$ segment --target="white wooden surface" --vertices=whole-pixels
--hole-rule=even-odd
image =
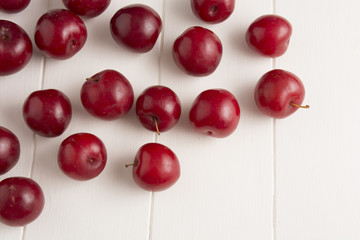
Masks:
[[[19,163],[7,174],[0,176],[0,180],[12,176],[28,176],[39,182],[45,193],[46,203],[42,215],[34,222],[23,228],[14,228],[0,224],[0,240],[140,239],[169,240],[191,239],[318,240],[360,240],[360,115],[357,105],[357,97],[360,86],[358,70],[360,53],[360,3],[356,0],[339,1],[329,0],[269,0],[237,1],[234,13],[226,22],[216,25],[205,24],[193,16],[188,0],[137,0],[152,7],[162,16],[164,28],[155,48],[147,54],[135,54],[117,45],[110,36],[109,20],[117,10],[134,2],[129,0],[113,0],[109,8],[96,19],[84,19],[88,30],[88,39],[83,49],[71,59],[60,61],[44,58],[34,45],[35,52],[30,64],[18,74],[0,78],[0,125],[11,129],[20,139],[22,152]],[[179,124],[170,131],[158,136],[144,129],[136,119],[134,107],[125,118],[110,123],[91,117],[82,107],[79,94],[83,80],[97,72],[109,68],[120,71],[129,79],[137,96],[148,86],[159,84],[169,86],[179,95],[183,110]],[[217,87],[226,88],[235,94],[241,107],[241,119],[237,130],[227,139],[215,139],[199,135],[192,130],[188,122],[188,111],[193,100],[201,91]],[[307,110],[300,110],[288,118],[276,121],[263,116],[257,109],[253,100],[253,89],[260,76],[273,68],[282,68],[293,72],[301,78],[306,88],[305,102],[312,107]],[[175,67],[171,55],[172,43],[185,29],[194,25],[206,26],[222,39],[224,54],[218,69],[209,77],[197,78],[187,76]],[[66,93],[73,104],[73,119],[65,133],[60,137],[49,139],[33,135],[23,122],[21,110],[24,100],[33,91],[42,88],[56,88]],[[140,145],[154,141],[162,143],[174,150],[181,162],[181,176],[176,185],[164,192],[154,193],[145,192],[133,183],[131,170],[123,166],[131,161]],[[56,155],[59,145],[66,136],[82,131],[94,133],[103,140],[108,150],[108,163],[104,171],[98,178],[85,182],[78,182],[68,178],[58,170]],[[244,37],[247,26],[258,16],[274,12],[287,18],[293,26],[293,34],[288,52],[276,60],[260,57],[247,48]],[[63,7],[61,0],[33,0],[28,8],[17,15],[0,13],[0,18],[14,21],[24,28],[32,39],[37,19],[49,9]]]

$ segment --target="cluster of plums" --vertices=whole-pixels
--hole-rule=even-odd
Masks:
[[[75,55],[85,44],[87,37],[86,25],[78,15],[86,17],[96,17],[108,7],[110,0],[62,0],[67,9],[54,9],[41,16],[37,23],[34,37],[36,45],[46,57],[58,59],[66,59]],[[134,94],[130,82],[120,73],[114,70],[106,69],[87,79],[83,84],[80,93],[81,103],[88,113],[103,120],[112,120],[120,118],[129,112],[134,102]],[[189,115],[190,124],[199,132],[213,137],[224,138],[233,133],[237,127],[240,116],[240,107],[234,95],[225,89],[209,89],[199,94],[192,104]],[[204,27],[194,26],[184,31],[173,43],[173,58],[176,65],[184,72],[195,77],[207,76],[215,71],[221,60],[223,47],[220,40],[215,33]],[[162,29],[161,17],[150,7],[140,4],[136,4],[120,8],[110,20],[110,31],[115,41],[133,51],[143,53],[150,51],[154,46]],[[56,137],[61,135],[69,125],[72,115],[71,103],[65,94],[55,89],[45,89],[32,92],[25,101],[23,107],[23,116],[27,125],[35,134],[45,137]],[[263,113],[274,118],[284,118],[296,111],[301,105],[304,98],[304,86],[294,74],[283,70],[277,69],[264,74],[255,87],[254,95],[256,104]],[[58,151],[58,164],[60,169],[71,178],[79,180],[89,180],[99,175],[106,165],[107,155],[105,146],[99,138],[89,133],[76,133],[63,140]],[[44,195],[39,185],[31,179],[23,177],[11,177],[0,182],[0,221],[11,226],[22,226],[34,220],[41,213],[44,203]],[[176,182],[180,175],[180,164],[175,154],[166,146],[156,143],[147,143],[139,149],[132,164],[134,181],[142,188],[151,191],[160,191],[168,188]],[[168,131],[176,125],[181,115],[181,106],[178,96],[169,87],[157,85],[146,88],[136,100],[136,114],[141,124],[147,129],[158,133]],[[282,56],[287,49],[292,30],[289,21],[277,15],[265,15],[255,20],[249,27],[246,33],[246,40],[250,48],[265,56],[272,57]],[[0,76],[5,76],[20,71],[29,61],[33,52],[31,40],[21,27],[9,21],[0,20]],[[235,0],[190,0],[192,10],[197,17],[209,23],[219,23],[226,20],[234,11]],[[17,137],[8,129],[0,127],[0,174],[6,173],[17,163],[20,153],[20,146]],[[0,4],[0,10],[11,13],[20,11],[28,5],[31,0],[2,0]]]

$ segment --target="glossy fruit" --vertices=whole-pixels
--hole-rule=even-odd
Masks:
[[[30,1],[31,0],[1,0],[0,3],[0,10],[9,13],[17,13],[23,10],[29,5]]]
[[[160,17],[155,10],[145,5],[139,4],[135,4],[119,9],[112,18],[110,23],[110,27],[112,36],[116,42],[120,45],[124,45],[133,51],[136,52],[142,53],[150,51],[154,46],[162,29],[162,22]]]
[[[99,15],[105,11],[109,5],[111,1],[112,0],[62,0],[64,4],[67,8],[73,12],[78,15],[89,17],[95,17]]]
[[[133,178],[136,184],[142,188],[149,191],[161,191],[166,189],[170,187],[176,183],[180,176],[180,165],[177,156],[167,147],[161,144],[155,143],[149,143],[142,146],[138,151],[135,157],[133,165]]]
[[[39,90],[32,93],[29,96],[25,101],[23,108],[23,116],[26,123],[31,130],[35,133],[41,136],[48,137],[55,137],[61,135],[65,131],[69,124],[72,116],[72,110],[70,101],[65,94],[58,90],[54,89],[48,89],[44,90]]]
[[[20,144],[18,139],[15,134],[8,129],[0,126],[0,175],[4,174],[14,167],[18,161],[20,156]]]
[[[180,101],[177,95],[170,88],[163,86],[153,86],[144,90],[140,95],[137,100],[136,105],[136,113],[138,118],[143,126],[147,129],[153,131],[160,132],[164,132],[170,129],[175,126],[179,119],[181,114],[181,108]]]
[[[43,209],[45,200],[43,192],[40,186],[33,180],[29,178],[21,177],[11,177],[6,179],[5,179],[0,182],[0,222],[1,222],[10,226],[23,226],[28,224],[38,218],[41,213]]]
[[[254,94],[255,101],[257,106],[261,112],[271,117],[276,118],[284,118],[292,114],[300,107],[304,108],[308,108],[310,106],[301,106],[305,95],[305,90],[303,85],[300,79],[292,73],[279,69],[275,69],[264,74],[261,78],[256,85],[255,89]]]
[[[75,55],[84,45],[86,41],[87,37],[87,31],[84,22],[75,14],[68,10],[62,9],[55,9],[48,12],[41,16],[37,23],[36,27],[35,36],[35,42],[37,46],[42,52],[46,56],[57,59],[67,59]]]
[[[29,37],[25,31],[21,27],[14,23],[6,20],[0,20],[0,76],[4,76],[18,72],[26,66],[32,57],[33,49],[31,41]]]
[[[107,120],[111,120],[119,118],[123,116],[129,112],[132,106],[134,99],[133,89],[129,81],[120,73],[114,70],[104,70],[87,79],[81,89],[81,100],[82,104],[87,111],[94,116]]]
[[[174,61],[179,68],[186,73],[193,76],[205,76],[209,75],[215,71],[219,64],[222,56],[222,45],[220,39],[211,31],[202,27],[197,26],[189,28],[185,31],[176,39],[174,43],[172,52]]]
[[[233,13],[235,5],[235,0],[190,0],[191,4],[192,10],[195,16],[204,21],[210,23],[219,23],[225,21]]]
[[[280,16],[274,15],[265,15],[256,19],[249,27],[246,33],[246,40],[249,47],[259,53],[265,56],[272,57],[278,57],[284,54],[287,50],[292,32],[292,28],[290,23],[284,18]]]
[[[233,94],[226,90],[222,89],[209,89],[199,94],[193,103],[190,112],[189,116],[190,122],[194,129],[200,133],[214,137],[223,138],[228,136],[236,130],[240,117],[240,108],[238,103],[236,99]]]
[[[60,146],[58,153],[58,164],[61,170],[69,177],[74,179],[83,181],[92,179],[98,176],[102,172],[105,167],[107,159],[107,154],[106,149],[103,143],[99,138],[92,134],[88,133],[78,133],[70,136],[63,141]]]

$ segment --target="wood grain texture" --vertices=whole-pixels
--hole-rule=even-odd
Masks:
[[[304,83],[306,90],[305,102],[310,105],[310,109],[306,111],[298,111],[292,116],[285,120],[277,121],[276,143],[277,149],[277,174],[276,178],[277,188],[277,225],[277,240],[291,239],[295,240],[306,239],[329,240],[344,239],[351,240],[360,239],[360,183],[359,179],[360,165],[360,150],[358,146],[360,139],[359,130],[360,115],[356,108],[356,97],[360,84],[358,78],[358,61],[360,54],[359,40],[360,36],[360,2],[352,0],[342,3],[335,1],[291,1],[277,0],[277,13],[288,18],[292,24],[294,31],[288,53],[277,60],[277,67],[287,69],[298,75]]]
[[[260,14],[271,11],[271,5],[269,1],[258,0],[249,5],[238,1],[233,15],[225,22],[215,25],[206,24],[197,19],[192,13],[189,1],[166,1],[165,12],[164,46],[161,62],[161,84],[168,86],[178,94],[182,104],[182,114],[179,124],[172,130],[163,134],[158,137],[159,142],[167,145],[177,153],[182,167],[182,173],[181,178],[175,186],[167,191],[154,194],[152,232],[152,239],[272,239],[272,124],[271,120],[261,115],[257,110],[253,100],[253,90],[256,82],[263,72],[271,68],[271,60],[260,57],[250,51],[245,42],[245,32],[248,24]],[[222,139],[216,139],[196,133],[189,124],[188,116],[191,105],[196,96],[201,92],[211,88],[225,88],[234,94],[239,102],[241,110],[240,122],[236,131],[229,137]],[[209,76],[200,78],[188,76],[177,68],[172,59],[172,45],[176,38],[186,29],[195,25],[204,26],[215,32],[221,40],[224,48],[222,60],[216,71]],[[252,6],[261,6],[256,8]]]
[[[61,90],[71,99],[73,110],[73,117],[69,128],[59,137],[51,139],[35,136],[35,160],[34,167],[31,172],[31,165],[27,167],[26,175],[31,175],[42,187],[45,194],[46,202],[44,210],[40,218],[26,227],[22,237],[21,229],[14,231],[10,228],[5,228],[9,235],[8,239],[110,239],[116,237],[121,237],[127,239],[144,239],[148,237],[149,204],[150,194],[140,189],[133,183],[131,169],[126,169],[125,164],[133,161],[136,151],[141,145],[154,139],[154,134],[145,130],[138,124],[133,107],[127,116],[120,120],[108,122],[90,116],[83,108],[80,101],[80,89],[86,78],[104,69],[114,69],[125,75],[131,83],[136,97],[146,84],[156,84],[158,80],[158,66],[159,44],[149,53],[141,55],[133,53],[124,48],[117,45],[111,36],[109,23],[111,18],[117,10],[124,6],[129,5],[133,1],[113,1],[107,10],[100,16],[95,19],[84,19],[88,32],[88,39],[84,47],[77,55],[65,61],[61,61],[45,58],[45,67],[43,79],[40,75],[32,78],[35,83],[34,87],[25,89],[27,96],[31,91],[41,88],[45,89],[54,88]],[[57,152],[61,141],[70,135],[78,132],[89,132],[98,136],[106,144],[108,155],[108,163],[103,173],[96,179],[86,182],[78,182],[68,178],[60,171],[57,165]],[[29,15],[34,27],[38,18],[49,9],[62,8],[62,1],[50,1],[36,2],[46,8],[33,15]],[[162,13],[162,2],[141,1],[158,11]],[[33,136],[25,126],[22,127],[30,134],[30,138],[27,142],[32,144]],[[29,154],[32,158],[34,148],[31,144]],[[18,96],[22,103],[26,97]],[[38,54],[37,58],[41,62],[42,56]],[[36,7],[35,1],[31,4]]]
[[[110,32],[110,20],[117,10],[124,6],[129,5],[133,1],[113,1],[108,9],[99,17],[92,19],[84,19],[88,32],[88,39],[83,49],[74,57],[65,61],[47,59],[44,83],[44,88],[57,88],[67,94],[73,104],[73,118],[69,127],[62,136],[54,139],[37,138],[36,159],[33,176],[46,186],[47,194],[49,200],[44,210],[44,217],[27,229],[26,234],[26,239],[57,239],[111,239],[116,237],[128,239],[145,239],[148,235],[149,207],[149,193],[140,189],[132,182],[132,170],[125,168],[125,164],[133,161],[137,149],[143,144],[153,140],[153,134],[143,129],[137,123],[134,107],[128,115],[122,119],[108,122],[90,116],[83,108],[80,101],[80,90],[85,79],[100,71],[107,69],[113,69],[122,73],[132,83],[136,97],[146,83],[156,84],[158,80],[158,66],[159,44],[149,53],[141,55],[131,52],[123,47],[118,46],[112,38]],[[58,170],[56,154],[61,141],[71,134],[79,132],[90,132],[101,138],[107,148],[108,156],[107,166],[102,174],[97,178],[87,182],[78,182],[68,178]],[[159,12],[163,12],[161,1],[151,4],[151,1],[141,1]],[[63,6],[61,1],[51,1],[50,9]]]
[[[18,72],[12,75],[0,77],[0,125],[7,128],[13,132],[19,138],[21,152],[19,161],[16,166],[7,173],[0,176],[0,181],[8,177],[17,176],[21,176],[30,177],[33,164],[34,144],[34,135],[28,128],[23,120],[22,111],[23,104],[27,96],[33,91],[38,89],[40,85],[43,67],[43,57],[33,44],[33,56],[25,68]],[[29,36],[33,43],[34,27],[37,20],[33,16],[38,16],[46,10],[46,5],[39,5],[31,4],[20,14],[7,14],[0,11],[0,18],[14,22],[23,28]],[[0,239],[5,240],[21,239],[23,232],[23,228],[13,228],[0,224]]]

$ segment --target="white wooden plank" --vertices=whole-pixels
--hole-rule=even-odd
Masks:
[[[22,116],[22,108],[24,101],[30,92],[36,90],[39,86],[40,80],[42,73],[42,56],[37,50],[33,40],[33,36],[35,28],[36,21],[33,17],[34,15],[38,15],[45,10],[46,6],[41,3],[47,2],[38,0],[39,5],[32,3],[24,10],[22,12],[15,14],[8,14],[0,11],[0,19],[8,20],[14,22],[23,28],[27,32],[33,43],[33,47],[34,51],[31,59],[27,66],[19,72],[11,75],[0,77],[0,125],[9,129],[17,136],[20,142],[21,153],[19,161],[16,166],[7,173],[0,176],[0,181],[8,177],[21,176],[29,177],[33,161],[33,152],[34,148],[32,132],[27,128]],[[17,227],[9,227],[0,223],[0,235],[2,240],[6,240],[21,239],[23,228]]]
[[[360,164],[359,159],[360,151],[358,145],[360,141],[359,129],[360,115],[356,107],[356,98],[360,85],[358,79],[358,69],[360,29],[359,1],[351,0],[345,2],[333,1],[291,1],[277,0],[277,13],[288,18],[293,26],[293,35],[289,49],[286,55],[278,59],[277,66],[294,72],[303,80],[306,90],[305,102],[311,106],[309,110],[299,111],[289,118],[277,122],[277,174],[276,239],[280,240],[291,239],[295,240],[304,239],[328,240],[343,239],[351,240],[360,239],[360,190],[359,186],[360,178]]]
[[[159,142],[168,146],[178,155],[182,170],[180,180],[172,188],[160,193],[154,193],[152,229],[152,239],[272,239],[272,129],[271,120],[262,116],[257,110],[253,98],[253,90],[257,80],[262,74],[271,68],[271,60],[259,56],[250,51],[245,42],[245,32],[249,24],[260,15],[270,12],[272,8],[271,1],[257,0],[250,3],[237,1],[234,13],[227,21],[217,25],[206,24],[195,18],[191,11],[190,1],[166,1],[164,46],[161,62],[161,84],[168,86],[178,94],[183,107],[181,120],[176,127],[158,137]],[[188,123],[188,113],[193,100],[200,92],[210,88],[224,88],[230,90],[238,99],[241,109],[240,123],[236,131],[226,139],[216,139],[196,134]],[[207,27],[215,32],[222,41],[224,49],[223,57],[217,70],[211,76],[200,78],[191,77],[178,70],[172,59],[171,52],[173,42],[184,30],[193,25],[199,25]]]
[[[158,68],[159,42],[151,52],[144,54],[133,53],[115,43],[110,34],[110,19],[117,10],[133,1],[112,1],[108,9],[101,15],[94,19],[84,19],[88,30],[88,39],[83,49],[72,58],[64,61],[46,59],[46,65],[44,88],[56,88],[62,91],[70,98],[73,108],[73,118],[69,127],[62,136],[52,139],[36,137],[37,145],[35,163],[33,175],[44,187],[46,203],[42,216],[30,226],[26,228],[25,240],[38,239],[145,239],[148,235],[148,230],[150,194],[137,187],[133,182],[131,169],[126,169],[125,164],[133,161],[137,149],[142,145],[153,140],[154,134],[142,128],[136,119],[134,107],[125,118],[109,122],[94,118],[87,113],[83,108],[80,101],[80,89],[86,78],[104,69],[114,69],[124,74],[132,84],[136,97],[148,85],[158,83]],[[60,171],[57,165],[57,151],[61,141],[71,134],[77,132],[90,132],[102,139],[107,148],[108,156],[108,162],[103,173],[97,178],[87,182],[78,182],[68,178]],[[149,0],[138,1],[144,3],[162,13],[162,1],[153,2]],[[61,1],[51,0],[50,9],[62,7]]]

